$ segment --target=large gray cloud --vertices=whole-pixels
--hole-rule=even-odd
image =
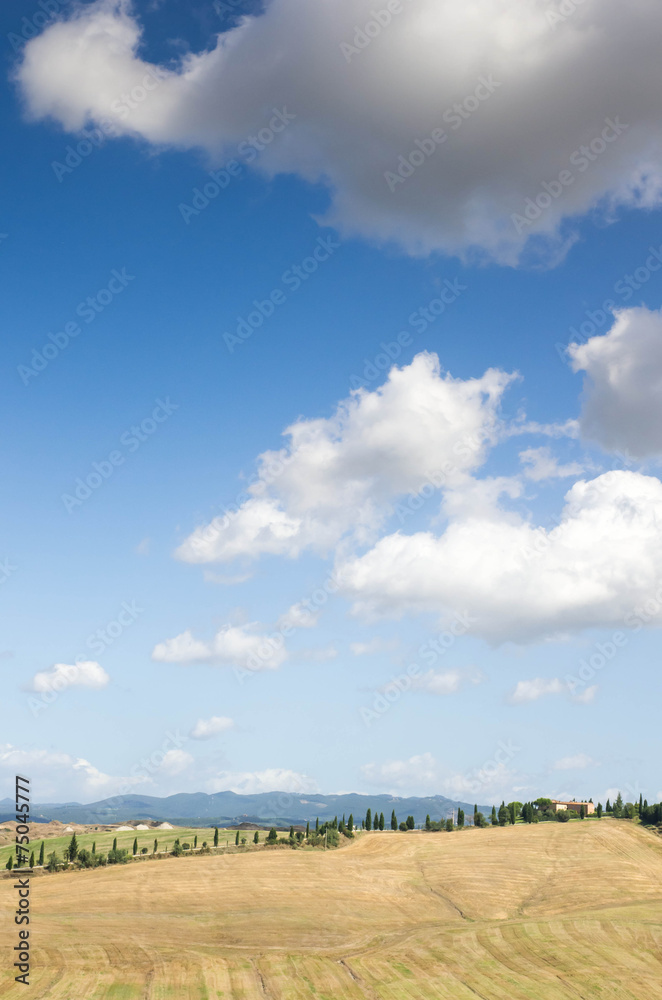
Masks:
[[[186,57],[178,67],[157,74],[139,56],[140,30],[125,0],[99,0],[66,22],[54,24],[28,44],[17,76],[31,115],[52,117],[69,130],[110,117],[119,133],[138,135],[151,143],[206,148],[218,162],[272,120],[274,107],[293,116],[254,161],[268,173],[284,171],[327,184],[333,199],[326,219],[344,232],[397,242],[415,254],[434,250],[464,254],[476,249],[502,262],[515,263],[526,246],[552,261],[573,241],[567,222],[598,205],[658,205],[662,189],[659,166],[661,132],[659,43],[662,8],[657,0],[595,0],[551,6],[548,0],[389,0],[388,11],[382,0],[272,0],[262,15],[243,19],[235,28],[213,39],[210,50]]]

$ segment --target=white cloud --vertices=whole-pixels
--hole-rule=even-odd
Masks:
[[[208,719],[199,719],[191,731],[190,735],[193,739],[200,740],[206,740],[234,727],[234,722],[231,718],[222,716],[213,716]]]
[[[556,761],[553,765],[553,770],[580,770],[592,767],[598,766],[598,762],[588,755],[584,753],[580,753],[572,756],[567,756]]]
[[[227,625],[220,629],[210,642],[201,641],[194,638],[190,630],[184,632],[155,646],[151,656],[155,661],[185,664],[205,662],[222,665],[230,665],[252,670],[277,669],[287,658],[283,637],[278,632],[271,635],[259,632],[257,622],[248,625],[236,626]]]
[[[386,640],[379,637],[375,637],[366,642],[358,642],[350,643],[350,650],[354,656],[373,655],[377,653],[390,651],[396,648],[399,644],[397,639],[391,640]]]
[[[580,422],[581,432],[587,438],[597,442],[609,451],[619,451],[638,458],[662,455],[662,312],[641,307],[617,311],[613,326],[607,334],[593,337],[584,344],[572,344],[568,349],[574,371],[584,370],[587,374],[584,399]]]
[[[250,772],[224,771],[219,773],[207,781],[208,792],[232,791],[238,794],[253,794],[278,791],[289,793],[309,793],[319,791],[317,782],[309,776],[289,769],[271,768],[260,771]]]
[[[117,777],[106,774],[84,759],[66,753],[35,748],[25,749],[7,744],[0,746],[0,773],[3,783],[13,796],[14,778],[17,773],[30,777],[33,799],[39,802],[75,801],[88,802],[98,800],[125,791],[132,791],[149,780],[145,776]]]
[[[567,690],[566,687],[560,679],[556,678],[551,679],[537,678],[536,679],[519,681],[508,700],[513,704],[522,704],[536,701],[543,697],[550,695],[560,694]]]
[[[162,774],[169,776],[178,776],[188,769],[194,761],[193,755],[181,749],[172,749],[165,752],[164,757],[159,769]]]
[[[149,537],[145,537],[140,541],[135,550],[138,555],[145,556],[149,555],[150,549],[151,541]]]
[[[406,760],[392,760],[383,764],[369,763],[361,766],[362,777],[372,785],[379,787],[385,787],[392,791],[409,790],[413,788],[432,787],[438,780],[438,766],[432,754],[428,752],[413,756]]]
[[[536,482],[549,479],[558,478],[576,477],[584,471],[581,465],[575,462],[561,465],[548,447],[528,448],[519,453],[520,462],[524,467],[524,476]]]
[[[285,614],[280,617],[277,623],[277,628],[307,629],[316,627],[319,619],[319,610],[312,611],[306,607],[304,602],[300,602],[291,606]]]
[[[582,704],[589,704],[594,701],[599,689],[599,685],[598,684],[587,687],[584,691],[579,694],[573,695],[572,700],[577,703]]]
[[[100,689],[107,686],[110,679],[108,673],[95,661],[82,661],[72,665],[62,664],[55,664],[51,670],[36,673],[31,682],[31,689],[36,692],[60,691],[72,687],[83,687],[95,689]]]
[[[453,517],[441,536],[428,531],[405,535],[400,532],[384,537],[362,557],[347,559],[337,572],[346,594],[354,599],[354,612],[368,618],[397,617],[407,613],[437,612],[446,621],[457,611],[467,612],[472,620],[471,633],[493,641],[525,641],[566,634],[592,627],[618,626],[638,602],[647,601],[659,586],[659,567],[662,562],[662,484],[658,479],[633,472],[613,471],[590,481],[578,481],[568,492],[559,524],[549,529],[534,526],[511,512],[494,507],[476,514],[471,504],[463,511],[461,490],[452,505]],[[662,604],[649,622],[654,625],[662,623]]]
[[[657,99],[662,78],[657,42],[660,12],[657,0],[625,5],[619,0],[587,0],[566,19],[550,27],[547,0],[523,4],[518,0],[422,0],[404,7],[383,29],[374,20],[372,0],[337,0],[333,4],[296,0],[273,0],[259,16],[241,18],[237,26],[219,36],[210,51],[188,55],[158,82],[146,75],[150,67],[139,55],[142,34],[126,0],[100,0],[76,10],[68,22],[54,24],[27,45],[18,77],[29,112],[35,117],[51,116],[71,131],[113,115],[118,132],[141,137],[154,145],[210,149],[218,162],[269,123],[275,107],[296,117],[261,153],[257,164],[268,174],[292,172],[311,182],[325,182],[333,198],[326,219],[346,233],[399,242],[414,253],[437,249],[460,254],[475,246],[504,262],[514,262],[532,233],[552,257],[573,240],[560,224],[595,207],[597,203],[651,206],[660,204],[660,111]],[[524,217],[527,200],[539,197],[545,208],[528,211],[533,221],[513,222],[513,213]],[[410,154],[417,167],[405,166],[406,182],[386,182]],[[608,117],[628,127],[605,132],[614,142],[599,139]],[[441,127],[446,137],[437,147],[429,136]],[[572,157],[582,144],[592,144],[587,157]],[[565,188],[555,180],[564,169],[572,179]],[[134,90],[131,109],[119,97]],[[368,24],[364,43],[354,37]]]
[[[326,553],[347,532],[357,541],[367,541],[392,513],[392,500],[407,494],[457,483],[483,463],[489,445],[496,441],[502,428],[497,414],[501,397],[514,376],[492,369],[477,379],[459,380],[441,371],[437,355],[422,352],[403,368],[393,367],[384,385],[371,392],[359,389],[339,404],[333,417],[298,421],[284,431],[290,442],[278,452],[268,451],[259,456],[257,481],[247,488],[246,498],[236,513],[217,518],[192,533],[176,552],[179,559],[192,563],[223,562],[241,555],[275,554],[295,557],[307,547]]]
[[[481,766],[463,773],[452,773],[431,755],[427,752],[404,760],[393,760],[378,764],[373,762],[363,765],[360,769],[363,779],[372,787],[386,790],[396,795],[427,795],[442,794],[455,799],[484,803],[491,799],[508,798],[519,775],[505,764],[493,759],[487,760]]]
[[[437,695],[446,695],[455,693],[460,690],[464,678],[462,672],[458,670],[438,671],[431,670],[418,677],[414,678],[412,682],[412,689],[418,690]]]

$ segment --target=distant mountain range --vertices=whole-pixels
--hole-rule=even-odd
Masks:
[[[387,828],[390,824],[391,812],[395,810],[399,823],[412,814],[417,825],[424,822],[428,813],[432,820],[446,819],[460,807],[471,816],[474,805],[440,796],[422,797],[398,797],[387,795],[340,794],[336,795],[299,794],[281,792],[271,792],[248,795],[227,791],[214,794],[196,793],[181,793],[162,798],[132,794],[113,797],[92,803],[36,804],[32,806],[31,822],[58,820],[66,823],[109,824],[134,820],[154,820],[189,826],[236,825],[245,822],[282,825],[310,822],[352,814],[359,826],[369,807],[373,813],[384,812]],[[15,818],[13,799],[0,799],[0,823]],[[491,806],[479,805],[479,810],[487,814]]]

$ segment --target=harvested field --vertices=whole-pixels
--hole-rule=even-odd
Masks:
[[[161,862],[39,876],[33,878],[31,939],[34,950],[30,997],[54,1000],[266,1000],[433,1000],[571,1000],[646,1000],[662,996],[662,839],[633,824],[605,819],[600,822],[522,826],[452,833],[366,833],[336,852],[281,849],[165,860]],[[1,879],[3,940],[13,938],[11,881]],[[18,994],[7,964],[0,971],[0,997]]]

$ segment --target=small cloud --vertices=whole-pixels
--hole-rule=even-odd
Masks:
[[[135,549],[136,553],[142,556],[146,556],[149,554],[150,546],[151,541],[149,537],[144,537],[140,542]]]
[[[180,749],[173,749],[166,752],[162,764],[158,770],[166,775],[175,776],[180,774],[184,771],[193,763],[194,759],[192,755],[185,751]]]
[[[191,738],[198,740],[207,740],[217,735],[234,727],[234,721],[228,717],[214,717],[205,720],[201,719],[197,721],[190,734]]]
[[[327,662],[336,658],[338,654],[337,649],[332,644],[326,647],[308,648],[297,651],[294,658],[297,660],[303,660],[315,662]]]
[[[84,661],[72,665],[62,664],[55,664],[51,670],[39,672],[33,677],[30,686],[31,690],[37,692],[60,691],[72,687],[85,687],[95,689],[100,689],[107,686],[110,679],[108,673],[95,661]]]
[[[300,629],[301,628],[312,628],[317,626],[319,617],[319,611],[311,611],[306,607],[302,601],[291,606],[286,613],[278,619],[277,628],[281,629],[286,628]]]
[[[588,755],[584,753],[580,753],[575,755],[567,756],[555,762],[552,766],[554,770],[577,770],[584,769],[591,767],[599,766],[598,762]]]
[[[413,679],[412,689],[422,691],[436,695],[447,695],[457,693],[465,683],[476,685],[484,681],[484,675],[479,671],[472,671],[455,669],[446,671],[435,671],[431,670],[419,677]]]
[[[557,678],[550,679],[536,678],[537,679],[519,681],[508,699],[511,704],[523,704],[536,701],[544,696],[560,694],[565,690],[565,686],[561,680]]]
[[[584,471],[584,467],[577,463],[570,463],[566,465],[560,465],[555,456],[553,456],[549,447],[527,449],[519,453],[520,462],[524,468],[524,475],[535,482],[556,478],[564,478],[581,475]]]
[[[589,704],[593,702],[600,686],[596,684],[588,687],[580,694],[573,696],[572,701],[579,704]]]
[[[252,573],[248,573],[233,575],[226,575],[217,573],[206,569],[203,574],[203,578],[205,582],[226,586],[238,585],[247,581],[252,578]]]
[[[375,637],[367,642],[356,642],[350,644],[350,650],[354,656],[371,655],[382,652],[390,651],[398,647],[399,643],[397,639],[386,640],[379,637]]]

